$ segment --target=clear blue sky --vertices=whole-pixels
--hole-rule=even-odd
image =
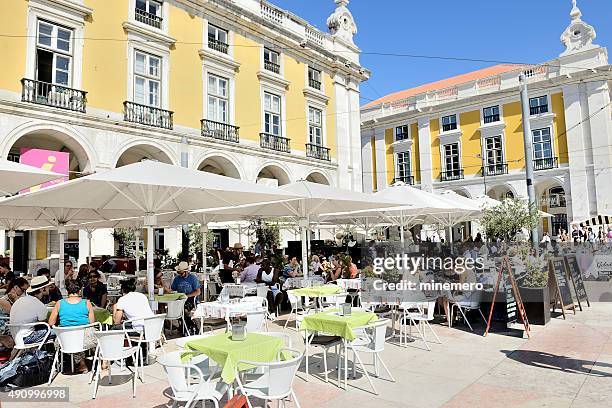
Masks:
[[[351,0],[349,6],[356,20],[358,28],[356,43],[364,52],[380,52],[454,57],[522,63],[539,63],[555,58],[564,49],[559,39],[570,20],[571,0],[377,0]],[[495,63],[472,62],[379,56],[363,54],[361,58],[361,63],[372,71],[372,78],[361,87],[362,105],[385,94],[489,66]],[[596,43],[605,46],[612,46],[612,0],[578,0],[578,5],[582,12],[582,20],[594,26],[597,33]],[[319,28],[326,31],[326,20],[335,7],[333,0],[270,0],[275,4],[300,16]]]

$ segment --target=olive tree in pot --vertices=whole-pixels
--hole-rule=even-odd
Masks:
[[[536,256],[529,254],[523,260],[526,270],[519,282],[519,289],[530,324],[541,325],[546,325],[550,320],[550,297],[548,285],[548,275],[547,262],[544,255]]]

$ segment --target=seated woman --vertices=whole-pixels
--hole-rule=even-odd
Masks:
[[[49,319],[49,326],[70,327],[86,325],[94,322],[94,313],[92,303],[88,300],[81,298],[80,294],[81,288],[76,280],[71,280],[66,282],[67,297],[57,302],[52,310]],[[90,327],[85,330],[84,343],[84,349],[91,349],[96,347],[96,339],[94,335],[94,328]],[[75,367],[75,372],[80,373],[88,372],[83,353],[74,354],[74,360],[79,365]]]
[[[332,256],[331,261],[331,265],[332,265],[331,269],[327,278],[328,282],[336,281],[336,280],[341,278],[342,276],[342,266],[337,256]]]
[[[99,281],[100,273],[96,271],[91,271],[89,277],[89,284],[83,288],[83,297],[90,300],[94,305],[103,308],[105,308],[107,304],[107,286]]]
[[[259,270],[255,279],[255,283],[263,283],[270,287],[270,291],[268,291],[267,295],[269,310],[270,313],[275,313],[278,306],[282,303],[284,296],[282,292],[278,289],[279,279],[279,275],[278,271],[272,267],[268,258],[262,260]]]
[[[25,294],[29,286],[28,282],[25,278],[19,277],[9,283],[6,294],[0,297],[0,322],[0,352],[3,349],[11,349],[14,345],[13,339],[10,335],[10,331],[6,325],[8,322],[8,318],[10,315],[10,311],[15,301]]]
[[[164,274],[162,270],[158,269],[155,270],[154,279],[154,287],[155,293],[159,293],[159,289],[163,289],[163,294],[172,293],[173,293],[173,290],[164,282],[163,277]],[[145,284],[145,288],[147,287]]]

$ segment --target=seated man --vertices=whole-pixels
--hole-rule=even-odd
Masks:
[[[240,283],[254,283],[259,271],[260,267],[255,263],[255,259],[252,255],[246,258],[246,266],[240,274]]]
[[[45,304],[49,304],[51,302],[56,302],[62,299],[63,297],[59,289],[55,284],[53,280],[51,280],[50,271],[48,268],[42,268],[37,271],[37,276],[45,276],[51,283],[48,289],[48,295],[44,296],[41,301]]]
[[[297,259],[297,257],[293,256],[290,260],[288,264],[287,264],[283,267],[282,274],[285,279],[290,278],[301,276],[301,270],[300,265]]]
[[[107,304],[107,295],[108,293],[106,285],[99,281],[100,273],[96,271],[91,271],[89,274],[89,284],[83,288],[82,293],[83,298],[90,300],[94,305],[101,308],[105,308]]]
[[[31,281],[30,287],[26,291],[27,295],[23,296],[16,300],[11,309],[10,314],[10,324],[22,324],[42,322],[46,322],[48,313],[47,307],[42,303],[41,299],[48,294],[48,288],[51,283],[46,276],[36,276]],[[43,338],[47,331],[45,327],[36,326],[26,331],[23,339],[25,344],[39,343]]]
[[[128,279],[121,282],[121,289],[123,296],[120,297],[115,305],[113,305],[113,323],[118,326],[121,325],[123,319],[127,320],[131,320],[155,316],[150,306],[147,296],[136,291],[136,283],[134,279]],[[142,322],[134,322],[133,327],[136,328],[143,326]]]
[[[187,262],[182,261],[175,268],[178,274],[174,279],[171,285],[171,289],[176,292],[182,293],[186,295],[188,299],[185,303],[185,319],[190,332],[195,332],[196,328],[190,316],[190,312],[195,308],[195,299],[199,296],[201,291],[199,282],[196,276],[190,273],[190,268]]]
[[[9,285],[15,278],[15,277],[14,273],[10,270],[9,266],[4,264],[0,264],[0,289],[6,289]]]

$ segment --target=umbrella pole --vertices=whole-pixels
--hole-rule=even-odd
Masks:
[[[144,224],[146,228],[147,234],[147,289],[149,298],[149,302],[154,300],[154,232],[153,228],[157,223],[157,219],[155,215],[147,214],[144,219]]]
[[[139,264],[139,246],[141,231],[139,228],[134,231],[135,239],[135,256],[136,266],[135,270],[137,274],[140,271]]]
[[[14,272],[14,245],[15,231],[11,229],[12,230],[9,230],[7,234],[9,238],[9,266],[12,272],[13,270]]]
[[[204,221],[201,225],[202,243],[202,272],[204,275],[204,284],[203,291],[204,289],[203,297],[204,301],[207,301],[208,293],[208,287],[207,264],[207,240],[208,226]]]
[[[404,220],[403,211],[400,210],[400,238],[402,249],[403,250],[405,250],[405,243],[404,224]]]
[[[91,265],[92,259],[92,232],[91,230],[87,230],[88,248],[88,264]]]
[[[306,229],[309,225],[308,218],[300,218],[299,222],[300,230],[300,234],[302,254],[302,262],[303,274],[306,278],[308,274],[308,264],[307,257],[308,259],[307,234]]]
[[[65,252],[64,243],[65,239],[66,229],[64,225],[59,225],[57,230],[59,235],[59,266],[57,279],[58,287],[62,290],[65,286],[64,264],[65,262]]]

